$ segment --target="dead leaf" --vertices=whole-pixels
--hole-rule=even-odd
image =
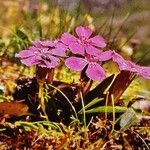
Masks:
[[[28,113],[28,109],[29,109],[27,105],[22,102],[1,102],[0,105],[0,115],[4,116],[4,115],[8,114],[6,115],[13,116],[19,116],[17,117],[22,116]]]

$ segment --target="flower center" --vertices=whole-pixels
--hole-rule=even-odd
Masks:
[[[51,62],[50,58],[46,57],[48,56],[42,55],[41,56],[41,57],[43,60]]]
[[[78,41],[79,43],[84,45],[85,46],[91,45],[90,44],[90,43],[86,37],[82,36]]]
[[[98,60],[98,58],[96,56],[92,55],[86,53],[85,55],[85,59],[89,62],[97,62]]]

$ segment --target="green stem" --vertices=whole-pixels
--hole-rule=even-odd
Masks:
[[[86,125],[86,121],[85,108],[84,104],[83,95],[81,91],[80,90],[80,95],[82,104],[83,114],[83,118],[84,128],[84,132],[86,138],[86,132],[87,126]]]
[[[77,120],[78,120],[77,112],[76,111],[74,107],[66,95],[58,88],[50,84],[47,85],[55,89],[63,95],[66,100],[67,100],[71,107]]]
[[[44,84],[45,83],[41,82],[39,84],[39,97],[41,108],[44,114],[44,116],[46,119],[47,121],[48,119],[48,117],[46,113],[45,101],[44,96]]]
[[[113,117],[112,128],[111,133],[113,133],[115,124],[115,106],[113,94],[111,96],[113,111]]]
[[[107,121],[107,116],[108,106],[107,108],[108,104],[108,99],[109,93],[108,91],[106,95],[105,108],[105,118]]]

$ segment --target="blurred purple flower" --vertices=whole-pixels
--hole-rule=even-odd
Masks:
[[[60,62],[59,58],[55,57],[58,56],[66,57],[66,56],[65,52],[67,48],[68,47],[58,41],[37,41],[32,44],[34,45],[30,47],[26,50],[24,50],[15,55],[17,56],[16,57],[20,58],[22,63],[28,66],[37,65],[41,67],[51,68],[55,68]]]
[[[146,79],[150,79],[150,67],[147,67],[143,66],[145,67],[140,67],[138,71],[138,74],[142,76]]]
[[[136,73],[136,74],[141,76],[147,79],[150,79],[150,67],[138,66],[140,65],[135,64],[135,63],[128,60],[126,60],[120,55],[114,51],[113,50],[112,59],[112,60],[118,64],[120,70],[125,70]]]
[[[87,54],[86,53],[84,58],[78,57],[71,57],[67,58],[65,63],[68,68],[76,71],[82,71],[85,67],[86,66],[87,66],[86,73],[86,74],[90,79],[95,80],[103,80],[105,77],[105,72],[103,68],[98,64],[98,62],[110,60],[112,58],[111,54],[112,56],[112,51],[110,50],[108,51],[102,52],[98,55],[94,56],[94,55]]]
[[[51,41],[47,40],[48,41],[37,41],[33,42],[33,45],[38,48],[49,48],[49,50],[51,53],[52,54],[57,56],[66,57],[67,57],[65,51],[66,53],[66,51],[68,47],[64,44],[61,42],[60,41],[60,40]]]
[[[54,68],[60,63],[60,59],[56,57],[58,56],[63,57],[67,57],[66,54],[66,50],[69,48],[72,53],[75,54],[79,54],[79,56],[72,56],[66,59],[65,63],[68,68],[77,71],[81,71],[87,66],[86,70],[85,72],[88,77],[93,80],[100,80],[104,79],[106,75],[104,70],[99,64],[99,62],[106,61],[111,59],[116,63],[118,64],[120,70],[128,70],[128,71],[136,73],[138,75],[142,76],[147,79],[150,79],[150,67],[143,67],[136,64],[128,60],[126,60],[120,55],[114,51],[113,50],[105,51],[100,50],[99,48],[104,48],[106,45],[104,39],[100,36],[89,37],[93,34],[90,28],[80,26],[76,28],[76,32],[78,36],[78,38],[68,33],[64,33],[62,36],[60,40],[50,41],[49,40],[45,41],[37,41],[33,42],[33,46],[30,47],[26,50],[24,50],[15,55],[17,56],[16,57],[20,58],[22,63],[28,66],[37,65],[41,67],[50,68]]]
[[[110,50],[109,51],[105,51],[100,53],[96,55],[91,55],[86,53],[84,56],[85,57],[74,57],[74,56],[67,58],[65,63],[68,68],[77,71],[82,71],[87,65],[86,74],[90,79],[97,81],[100,80],[102,80],[106,77],[104,69],[99,65],[99,62],[106,61],[111,59],[116,63],[118,64],[120,70],[125,70],[133,72],[137,74],[138,75],[142,76],[147,79],[150,79],[150,67],[144,67],[137,65],[134,63],[130,61],[126,60],[120,55],[114,51]]]
[[[104,40],[101,36],[98,35],[90,38],[90,37],[92,34],[92,30],[90,28],[86,27],[85,27],[80,26],[75,29],[77,30],[75,30],[78,37],[78,38],[68,33],[64,33],[61,38],[61,41],[68,46],[72,53],[77,54],[85,55],[84,54],[86,53],[91,55],[95,55],[100,53],[101,51],[97,48],[103,48],[107,45],[106,44]]]

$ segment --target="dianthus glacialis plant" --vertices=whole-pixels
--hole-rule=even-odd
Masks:
[[[37,42],[33,42],[33,46],[30,47],[26,50],[24,50],[15,55],[17,56],[16,57],[20,58],[22,63],[28,66],[37,65],[40,67],[47,68],[55,68],[60,63],[60,59],[57,57],[56,56],[66,57],[66,56],[65,52],[67,48],[68,47],[58,41],[35,41]]]
[[[120,70],[126,70],[132,72],[133,72],[138,75],[142,76],[147,79],[150,79],[150,67],[146,67],[140,66],[128,60],[126,60],[120,55],[113,50],[105,50],[104,52],[103,48],[105,48],[106,44],[104,38],[98,35],[94,36],[92,36],[92,31],[91,29],[87,27],[80,26],[75,29],[77,36],[75,36],[69,33],[66,33],[62,34],[61,38],[54,41],[47,40],[45,41],[39,41],[33,42],[32,46],[25,50],[20,51],[16,56],[17,57],[21,59],[21,62],[27,66],[37,65],[38,67],[51,69],[55,68],[61,63],[60,58],[64,57],[65,61],[65,65],[70,69],[76,71],[81,71],[85,69],[86,76],[92,80],[96,81],[100,81],[104,79],[106,76],[105,70],[101,67],[102,62],[108,61],[111,60],[117,64]],[[66,51],[68,51],[68,55],[66,55]]]

